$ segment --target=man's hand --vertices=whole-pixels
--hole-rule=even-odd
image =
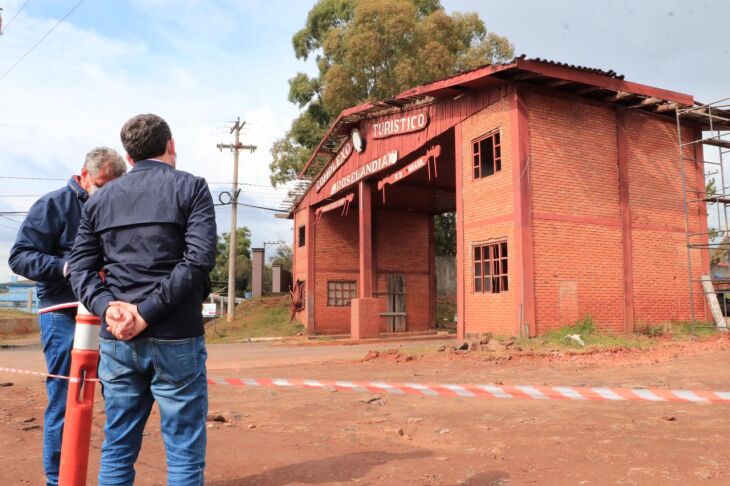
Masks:
[[[127,309],[121,307],[109,306],[105,314],[105,319],[108,325],[107,330],[117,337],[119,339],[125,339],[125,337],[132,334],[134,327],[134,315]]]
[[[137,309],[137,306],[129,303],[118,301],[112,301],[109,305],[106,315],[106,319],[109,326],[107,330],[116,336],[120,340],[127,340],[132,339],[148,327],[147,322],[142,318]]]

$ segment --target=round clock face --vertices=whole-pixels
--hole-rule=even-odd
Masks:
[[[353,147],[358,153],[363,151],[364,147],[364,145],[362,137],[358,129],[353,129],[351,132],[351,138],[353,145]]]

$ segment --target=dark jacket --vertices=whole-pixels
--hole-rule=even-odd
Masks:
[[[21,226],[15,242],[10,252],[9,265],[13,272],[24,277],[37,282],[37,292],[40,309],[77,300],[68,281],[63,275],[64,264],[75,240],[82,214],[84,204],[89,195],[79,185],[73,176],[66,186],[43,196],[31,207],[26,218]]]
[[[139,161],[128,174],[109,183],[96,193],[86,206],[77,237],[69,259],[71,285],[80,301],[95,314],[103,318],[109,302],[116,300],[137,304],[139,312],[150,326],[138,336],[177,339],[203,335],[202,303],[210,291],[209,273],[215,264],[217,236],[213,201],[205,180],[155,160]],[[101,336],[111,339],[115,337],[101,325]],[[105,281],[98,275],[101,268],[105,274]]]

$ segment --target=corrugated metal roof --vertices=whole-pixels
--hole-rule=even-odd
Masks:
[[[576,70],[598,74],[610,77],[614,79],[623,80],[625,76],[620,74],[613,70],[606,71],[602,69],[570,64],[556,61],[539,58],[535,58],[525,59],[525,54],[513,60],[514,63],[518,60],[524,60],[537,62],[564,67]]]

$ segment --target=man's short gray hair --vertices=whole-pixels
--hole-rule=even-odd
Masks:
[[[124,175],[127,169],[124,159],[120,156],[118,152],[108,147],[97,147],[88,152],[86,156],[84,166],[92,177],[97,177],[102,170],[115,178]]]

